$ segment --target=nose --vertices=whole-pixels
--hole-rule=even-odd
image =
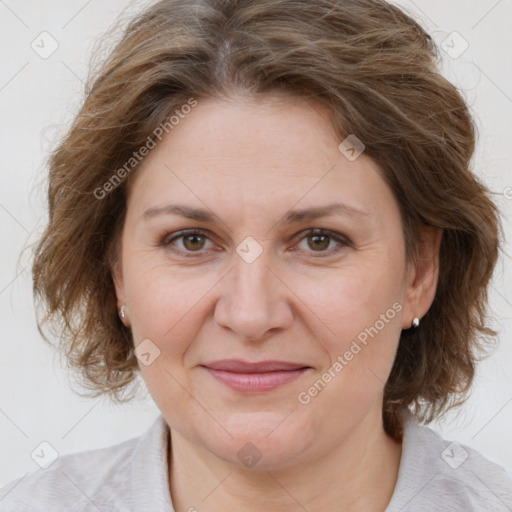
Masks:
[[[293,320],[293,314],[290,303],[290,291],[269,264],[266,251],[261,254],[254,262],[249,263],[237,255],[234,256],[234,266],[223,281],[223,285],[220,297],[216,304],[214,318],[218,325],[233,331],[242,339],[250,341],[262,341],[289,327]]]

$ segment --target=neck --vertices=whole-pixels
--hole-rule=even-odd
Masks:
[[[284,470],[258,471],[238,467],[217,458],[205,457],[200,448],[191,443],[176,431],[171,429],[169,481],[173,504],[176,512],[202,511],[217,512],[240,509],[249,512],[265,510],[269,512],[288,510],[306,510],[310,512],[329,510],[383,512],[390,501],[396,484],[401,454],[401,443],[396,442],[386,435],[382,422],[382,413],[377,414],[370,413],[343,442],[312,459],[302,462]]]

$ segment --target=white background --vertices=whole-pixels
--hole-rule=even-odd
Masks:
[[[0,0],[0,108],[1,174],[0,197],[0,336],[1,342],[0,375],[0,486],[38,468],[29,454],[43,441],[49,442],[60,454],[108,446],[141,434],[149,427],[159,412],[147,396],[122,407],[113,405],[105,399],[85,400],[71,392],[69,379],[56,354],[41,338],[36,328],[30,277],[30,250],[20,257],[21,250],[40,230],[45,217],[43,187],[45,160],[50,146],[63,134],[80,102],[93,42],[108,30],[116,16],[128,6],[128,12],[135,12],[144,2],[111,1],[88,0],[48,0],[44,2]],[[480,134],[474,168],[492,190],[505,218],[505,235],[509,238],[511,230],[512,194],[512,176],[510,166],[512,159],[512,61],[511,0],[415,0],[400,1],[440,43],[455,30],[469,43],[469,49],[456,60],[444,54],[443,72],[462,88],[475,113]],[[490,300],[495,326],[500,332],[500,347],[480,367],[472,396],[458,415],[450,414],[443,423],[433,426],[446,437],[474,447],[490,459],[512,470],[512,291],[512,267],[509,257],[502,256],[490,292]],[[49,32],[59,45],[56,51],[45,60],[30,47],[43,30]],[[457,50],[463,39],[448,39]],[[510,253],[509,240],[504,251]]]

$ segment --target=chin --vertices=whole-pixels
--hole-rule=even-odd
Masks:
[[[297,445],[295,441],[291,443],[289,439],[275,439],[271,441],[267,439],[255,440],[242,436],[240,437],[235,437],[225,444],[226,446],[215,443],[210,446],[205,446],[209,451],[218,458],[233,465],[238,469],[245,469],[249,471],[270,471],[283,470],[296,465],[297,459],[303,455],[304,447]]]
[[[248,414],[238,415],[225,425],[232,438],[223,429],[221,437],[202,437],[204,447],[217,457],[240,468],[245,468],[252,471],[264,471],[285,469],[296,464],[296,459],[304,456],[305,452],[312,444],[314,437],[312,430],[305,424],[294,421],[292,413],[288,419],[284,414],[271,413]]]

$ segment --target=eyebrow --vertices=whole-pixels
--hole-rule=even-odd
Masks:
[[[343,216],[347,216],[356,218],[369,217],[371,212],[356,208],[356,207],[341,203],[333,203],[328,205],[297,210],[293,210],[287,213],[282,223],[286,225],[297,223],[335,214]],[[143,218],[149,218],[161,215],[174,215],[205,223],[210,222],[220,221],[220,218],[214,213],[207,209],[199,208],[194,208],[184,205],[167,205],[160,207],[151,207],[143,213]]]

